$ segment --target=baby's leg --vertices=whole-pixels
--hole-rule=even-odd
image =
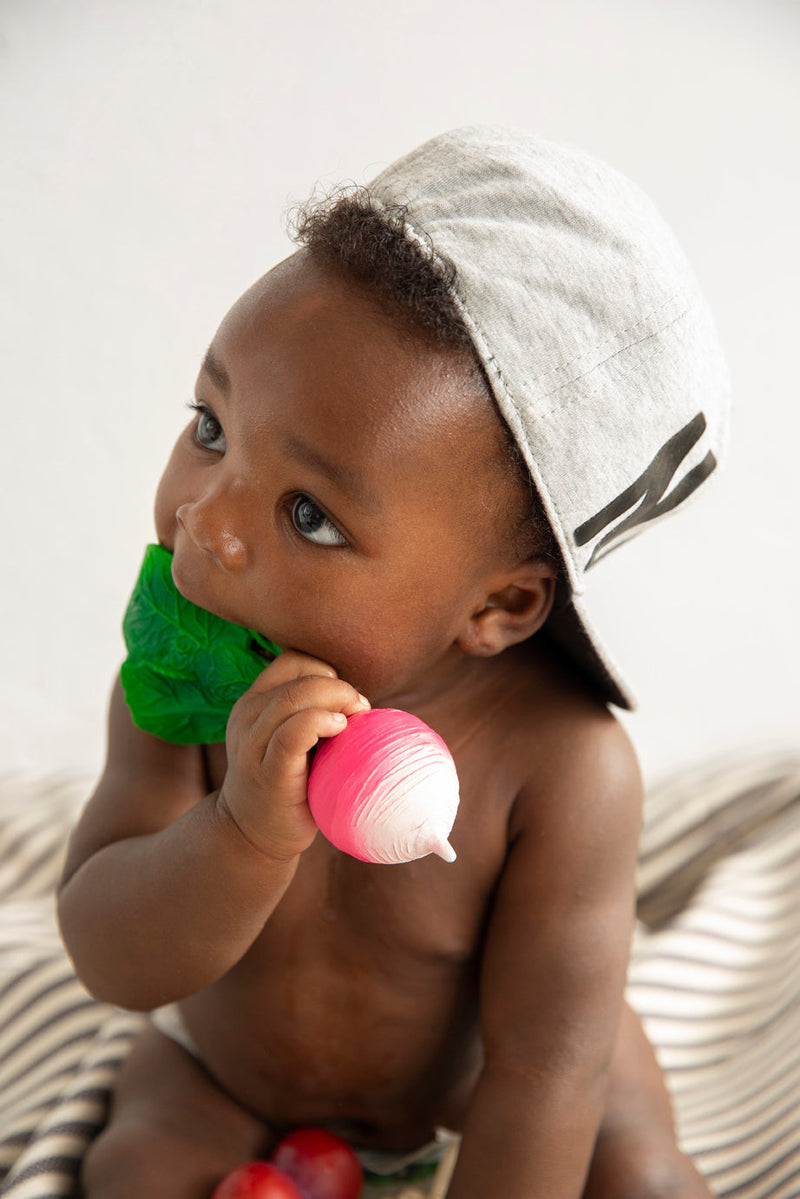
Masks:
[[[712,1193],[692,1163],[678,1148],[670,1099],[657,1061],[637,1015],[626,1004],[610,1069],[606,1109],[598,1137],[583,1199],[711,1199]]]
[[[219,1089],[200,1064],[189,1053],[150,1026],[138,1038],[117,1080],[109,1123],[88,1150],[83,1166],[82,1181],[84,1199],[208,1199],[219,1180],[236,1166],[248,1160],[269,1155],[275,1140],[266,1126]]]

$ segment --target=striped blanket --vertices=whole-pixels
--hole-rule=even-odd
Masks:
[[[640,914],[629,975],[629,998],[642,1015],[670,1082],[682,1141],[718,1195],[740,1199],[794,1199],[800,1195],[800,751],[757,755],[682,772],[650,792],[640,864]],[[91,1000],[74,977],[59,941],[54,918],[53,889],[59,873],[66,833],[88,792],[86,781],[36,777],[0,779],[0,1180],[0,1195],[23,1199],[76,1196],[76,1175],[84,1148],[104,1121],[112,1081],[143,1019]]]

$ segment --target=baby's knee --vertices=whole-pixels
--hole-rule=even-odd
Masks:
[[[150,1127],[131,1122],[109,1125],[92,1143],[84,1156],[81,1174],[81,1182],[83,1199],[173,1199],[192,1199],[210,1194],[226,1170],[215,1163],[203,1161],[203,1153],[192,1152],[191,1146],[178,1144],[174,1138]]]
[[[676,1150],[668,1159],[653,1156],[634,1163],[626,1185],[620,1190],[614,1191],[615,1199],[711,1199],[711,1192],[688,1158]]]
[[[124,1195],[126,1185],[132,1190],[139,1168],[149,1161],[149,1147],[141,1130],[122,1128],[113,1125],[100,1133],[90,1145],[84,1155],[81,1172],[82,1193],[85,1199],[94,1199],[109,1196]]]
[[[634,1138],[624,1137],[598,1143],[583,1199],[712,1199],[712,1193],[689,1158],[680,1151],[676,1145],[666,1145],[662,1142],[652,1143]]]

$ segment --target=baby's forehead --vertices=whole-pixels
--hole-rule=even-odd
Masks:
[[[206,365],[218,372],[220,368],[250,391],[282,386],[300,410],[303,400],[315,407],[323,398],[331,421],[346,421],[384,437],[400,428],[421,443],[442,437],[446,443],[474,443],[478,453],[491,458],[504,440],[501,418],[473,360],[465,350],[442,344],[412,326],[366,287],[300,250],[257,280],[230,309],[214,338]]]
[[[356,329],[360,337],[370,339],[361,343],[365,356],[376,339],[384,345],[391,341],[403,346],[412,345],[415,354],[432,368],[445,359],[453,369],[463,354],[423,332],[395,305],[365,281],[352,276],[339,266],[327,263],[303,248],[278,263],[254,282],[235,302],[220,324],[217,337],[252,332],[256,341],[267,338],[279,328],[284,332],[291,331],[301,339],[307,336],[325,336],[333,318],[339,318],[333,334],[341,338],[346,329]]]

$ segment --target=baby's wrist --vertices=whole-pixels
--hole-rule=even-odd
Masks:
[[[294,846],[284,837],[271,837],[267,834],[258,835],[243,815],[236,810],[236,805],[230,799],[223,784],[216,794],[214,801],[216,815],[233,841],[258,855],[262,862],[284,869],[296,866],[299,856],[307,846]]]

